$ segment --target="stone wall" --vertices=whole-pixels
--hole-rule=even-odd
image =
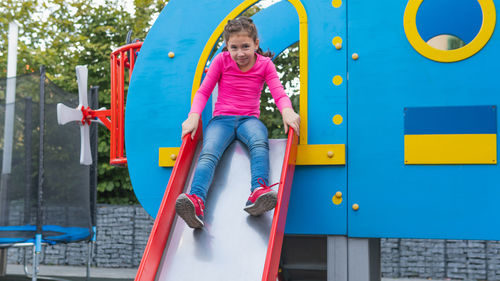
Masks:
[[[382,239],[381,243],[382,273],[383,277],[396,278],[405,277],[441,279],[490,280],[500,280],[500,241],[450,240],[398,239]],[[93,249],[92,265],[98,267],[116,267],[133,268],[138,267],[153,224],[153,219],[145,212],[141,206],[118,206],[100,205],[98,209],[98,224],[97,241]],[[82,266],[86,264],[88,250],[87,243],[72,243],[45,247],[44,253],[42,257],[42,264]],[[11,248],[8,252],[8,263],[13,264],[23,263],[23,249]],[[31,259],[31,253],[27,258]]]
[[[500,280],[500,241],[462,240],[434,240],[412,239],[382,239],[381,255],[382,259],[382,273],[384,277],[411,277],[439,279],[447,279],[445,278],[468,280]]]

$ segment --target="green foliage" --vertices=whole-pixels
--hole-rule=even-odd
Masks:
[[[281,81],[288,95],[291,99],[294,110],[298,113],[299,111],[299,84],[298,80],[299,66],[299,53],[298,42],[288,48],[280,54],[278,56],[274,61]],[[262,92],[260,109],[261,113],[260,119],[265,124],[268,129],[269,138],[286,138],[284,131],[283,123],[281,115],[275,104],[268,87],[266,87]]]

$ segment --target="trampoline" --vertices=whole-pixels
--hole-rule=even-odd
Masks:
[[[61,102],[74,107],[78,106],[78,95],[65,92],[46,77],[43,66],[39,74],[31,74],[0,80],[0,141],[1,163],[2,171],[0,181],[0,248],[18,247],[33,248],[33,280],[37,279],[38,256],[42,250],[42,245],[51,245],[84,241],[89,242],[89,259],[86,265],[90,266],[91,242],[95,241],[96,205],[96,163],[92,166],[84,166],[79,164],[80,142],[80,132],[79,125],[75,123],[61,126],[57,124],[57,103]],[[92,132],[92,153],[96,159],[97,128],[93,125]],[[93,88],[90,96],[97,100],[97,88]],[[7,98],[14,91],[15,100]]]

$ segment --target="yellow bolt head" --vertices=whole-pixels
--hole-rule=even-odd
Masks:
[[[342,196],[342,192],[338,191],[337,191],[335,195],[336,198],[341,198]]]
[[[342,48],[342,43],[336,43],[335,46],[336,49],[339,50]]]
[[[174,58],[175,54],[175,53],[171,51],[168,53],[168,57],[170,58]]]
[[[334,154],[332,151],[328,151],[327,153],[327,157],[330,158],[331,158],[335,155]]]
[[[335,125],[339,125],[343,122],[343,118],[340,114],[336,114],[333,118],[332,120]]]
[[[342,42],[343,42],[342,38],[338,36],[337,36],[333,38],[332,41],[333,46],[335,46],[336,48],[337,44],[341,44],[339,45],[342,46]]]
[[[332,6],[336,8],[337,8],[341,7],[342,3],[342,0],[332,0]]]
[[[352,55],[352,59],[355,60],[356,60],[360,57],[359,56],[357,53],[353,53]]]
[[[173,154],[172,153],[170,157],[171,159],[171,160],[175,161],[177,157],[177,155]]]
[[[334,85],[338,86],[342,84],[343,80],[342,76],[338,75],[334,76],[334,77],[332,81]]]
[[[355,204],[352,205],[352,209],[355,211],[359,210],[359,205],[355,203]]]

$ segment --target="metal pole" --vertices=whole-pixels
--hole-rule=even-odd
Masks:
[[[35,281],[37,280],[38,268],[38,258],[41,252],[43,216],[43,196],[44,174],[44,141],[45,113],[44,109],[45,107],[45,81],[46,77],[45,72],[45,67],[41,65],[40,70],[40,91],[39,114],[40,127],[39,140],[39,162],[38,185],[37,215],[36,225],[37,224],[34,250],[33,269],[33,276],[32,280]]]
[[[11,172],[12,150],[13,137],[14,117],[15,92],[16,84],[17,56],[18,24],[12,21],[9,25],[7,79],[6,100],[4,134],[4,144],[2,168],[2,176],[0,182],[0,215],[0,225],[6,225],[8,216],[7,195],[8,180]],[[8,250],[4,249],[0,249],[0,276],[5,276],[6,272],[7,260],[6,255]]]
[[[90,128],[90,136],[91,154],[93,159],[92,164],[90,168],[90,193],[91,215],[91,220],[92,226],[96,226],[97,220],[96,214],[97,206],[97,194],[98,172],[98,157],[97,153],[98,143],[98,123],[92,122]],[[90,91],[91,107],[96,109],[99,107],[98,96],[98,86],[93,86]]]
[[[86,280],[88,281],[90,277],[90,270],[92,258],[92,254],[93,246],[96,241],[96,232],[97,218],[96,214],[97,210],[97,196],[98,170],[98,157],[97,153],[98,141],[98,123],[91,123],[90,128],[90,137],[91,153],[93,161],[90,167],[90,200],[91,220],[93,235],[88,245],[87,277]],[[96,109],[99,107],[98,98],[98,86],[95,86],[90,89],[90,107]]]

